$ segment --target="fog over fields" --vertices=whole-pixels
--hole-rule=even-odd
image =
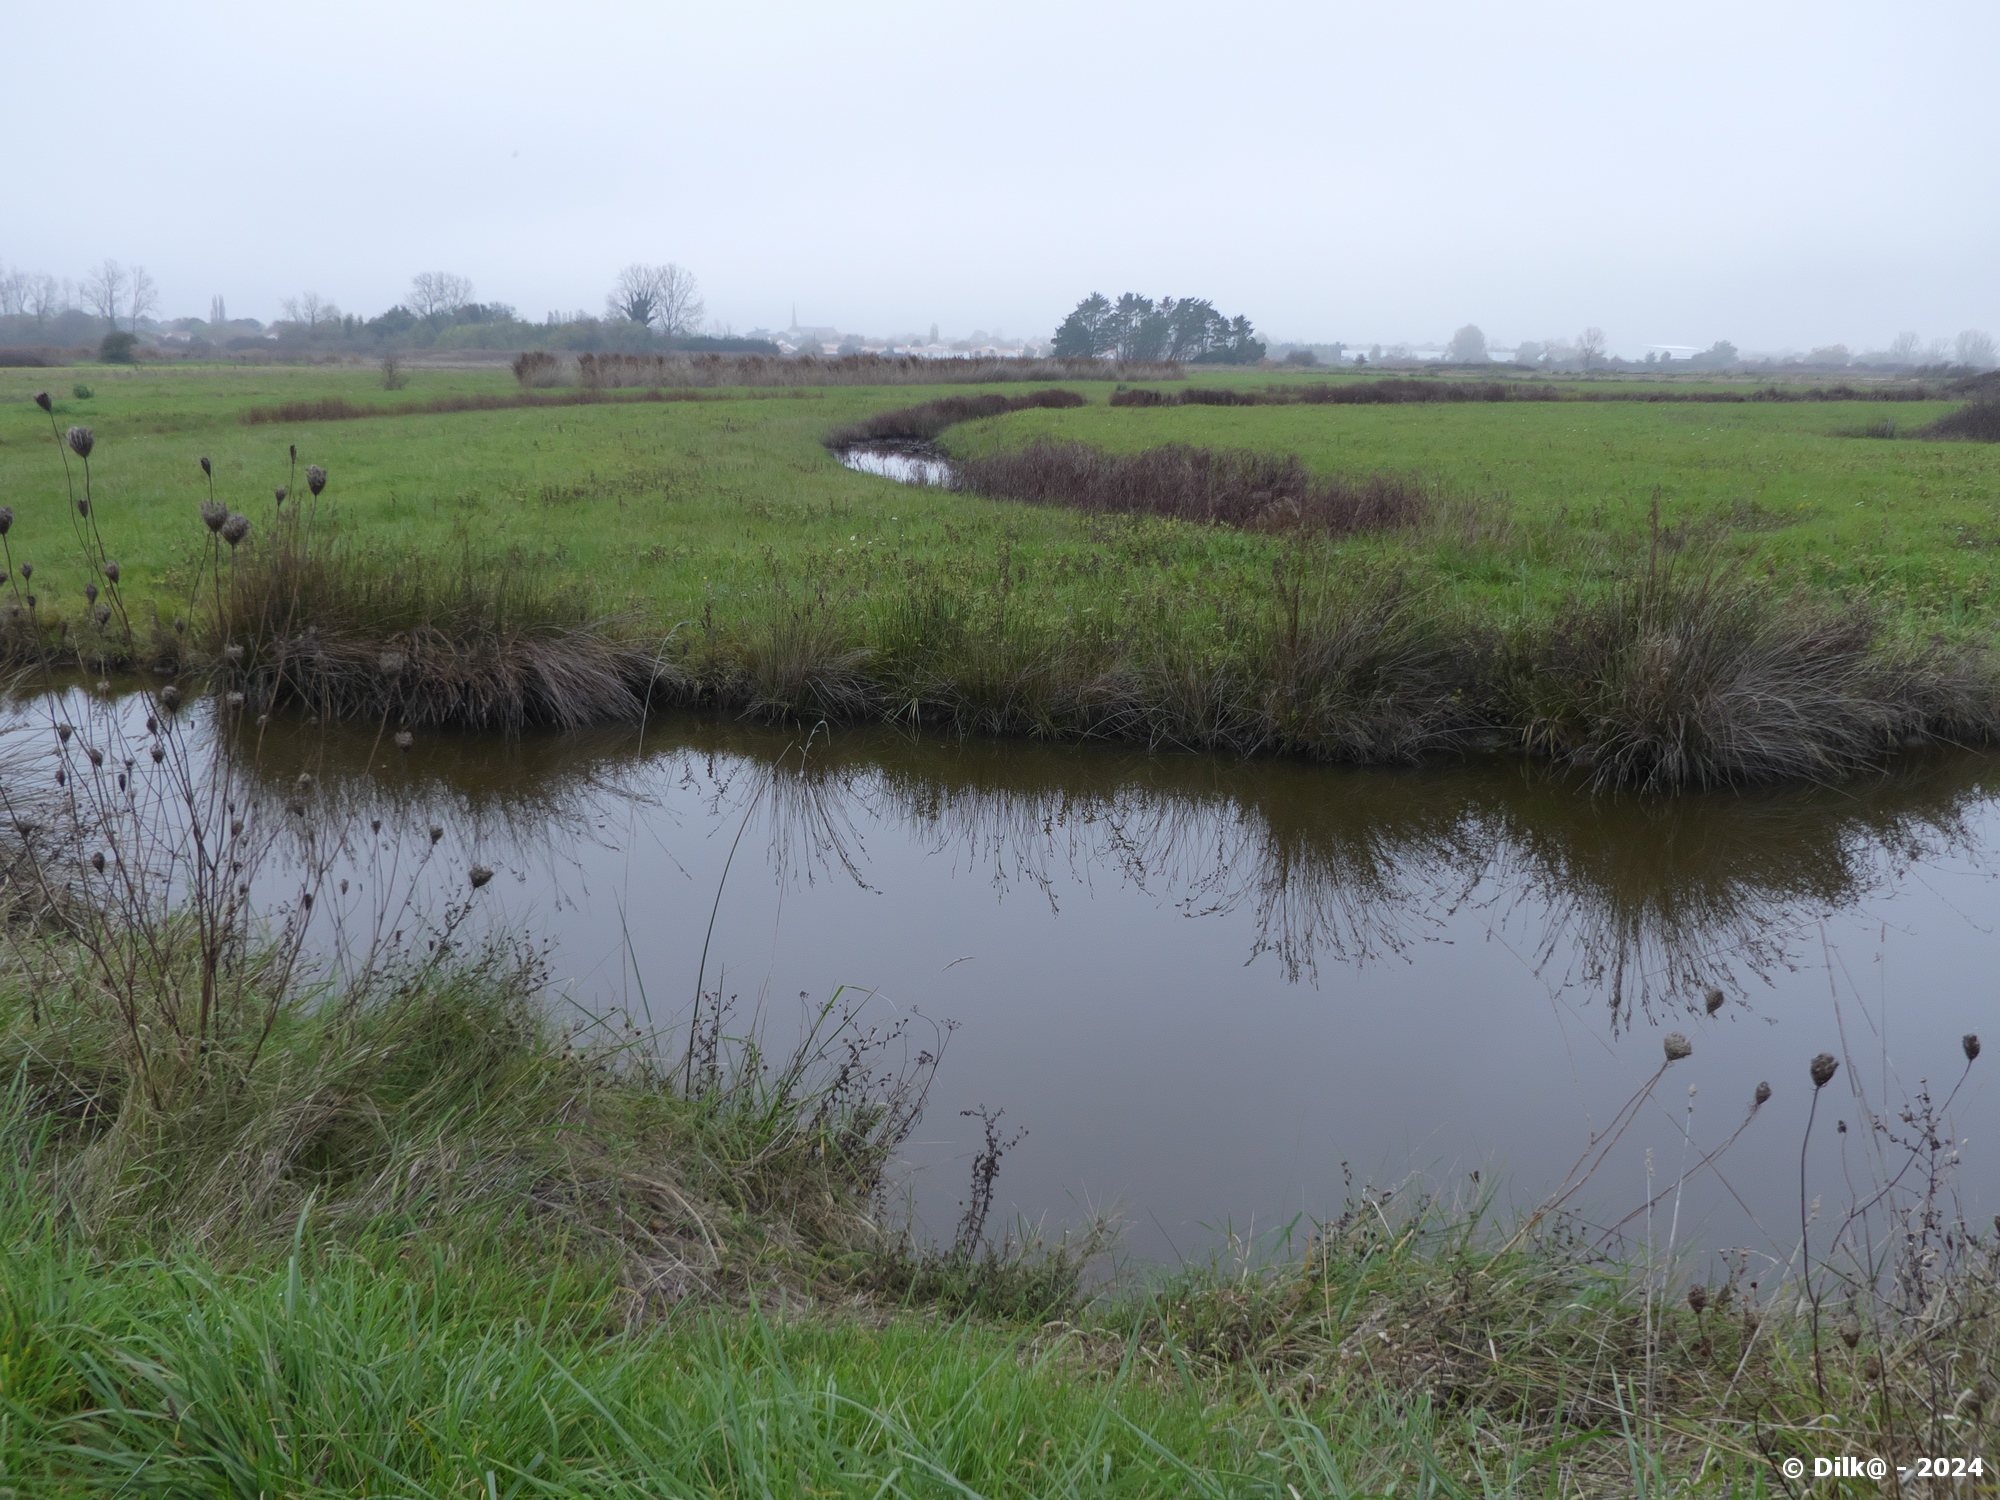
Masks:
[[[1043,336],[1088,291],[1208,296],[1277,339],[1435,343],[1476,322],[1498,348],[1601,326],[1617,354],[1730,340],[1746,349],[1883,348],[1908,329],[1927,341],[2000,326],[2000,162],[1990,121],[2000,10],[1971,0],[1879,7],[1798,3],[1381,7],[1355,4],[1016,4],[994,11],[912,4],[569,4],[96,7],[89,16],[8,0],[5,74],[15,145],[0,163],[0,266],[75,278],[112,256],[157,280],[161,315],[202,314],[222,294],[232,315],[272,319],[306,287],[366,316],[403,299],[414,272],[449,268],[528,318],[596,306],[621,266],[672,260],[699,275],[712,330],[813,326]]]

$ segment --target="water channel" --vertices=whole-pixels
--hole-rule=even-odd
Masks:
[[[1715,1172],[1691,1178],[1680,1210],[1679,1243],[1787,1254],[1797,1238],[1799,1143],[1811,1094],[1806,1063],[1824,1049],[1850,1060],[1822,1105],[1810,1187],[1839,1201],[1876,1164],[1851,1085],[1894,1107],[1927,1079],[1941,1099],[1964,1070],[1960,1035],[1993,1025],[2000,762],[1970,753],[1927,757],[1843,786],[1656,798],[1609,797],[1511,760],[1377,770],[847,730],[793,731],[685,715],[622,731],[520,737],[425,735],[405,756],[371,733],[274,722],[256,753],[257,778],[279,800],[309,768],[332,828],[383,827],[342,854],[316,916],[322,943],[362,933],[415,891],[400,924],[457,897],[475,861],[498,872],[477,905],[488,931],[547,945],[551,1003],[575,1015],[622,1014],[680,1037],[699,981],[781,1044],[806,1007],[847,985],[874,1019],[910,1018],[926,1041],[955,1026],[904,1170],[908,1206],[932,1233],[950,1234],[980,1132],[961,1112],[985,1105],[1028,1133],[1003,1161],[999,1209],[1055,1228],[1116,1208],[1130,1254],[1153,1262],[1210,1252],[1223,1237],[1338,1212],[1351,1189],[1419,1176],[1429,1188],[1530,1206],[1562,1179],[1589,1139],[1657,1068],[1670,1030],[1693,1043],[1576,1201],[1593,1224],[1613,1225],[1739,1125],[1760,1079],[1776,1093]],[[2000,1206],[2000,1096],[1977,1067],[1952,1102],[1951,1129],[1967,1142],[1955,1186],[1975,1223]],[[52,717],[31,703],[15,709],[17,729]]]

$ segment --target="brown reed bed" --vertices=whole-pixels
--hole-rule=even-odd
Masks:
[[[1972,402],[1936,420],[1921,431],[1920,436],[1939,439],[1952,439],[1985,442],[2000,442],[2000,398],[1989,398]]]
[[[592,390],[673,387],[784,387],[1010,383],[1055,380],[1176,380],[1184,378],[1184,367],[1173,362],[1088,359],[930,358],[860,354],[835,357],[801,356],[782,358],[760,355],[594,352],[572,355],[530,350],[513,360],[512,371],[524,389],[577,386]]]
[[[991,394],[946,397],[912,406],[883,412],[834,431],[823,440],[828,448],[836,450],[871,442],[923,443],[934,440],[948,427],[968,421],[990,418],[1028,409],[1072,409],[1088,404],[1081,394],[1061,389],[1049,389],[1013,397]]]
[[[955,463],[955,487],[977,494],[1069,508],[1087,514],[1149,515],[1264,532],[1299,530],[1334,536],[1414,526],[1431,512],[1431,497],[1423,485],[1400,475],[1376,474],[1357,479],[1313,474],[1298,457],[1174,444],[1117,455],[1078,442],[1040,443]]]
[[[1925,385],[1800,387],[1768,386],[1746,391],[1580,389],[1535,378],[1478,381],[1394,377],[1376,380],[1268,386],[1252,390],[1210,387],[1189,387],[1171,392],[1142,388],[1113,392],[1110,405],[1138,407],[1179,406],[1477,404],[1554,401],[1717,404],[1782,402],[1919,401],[1938,400],[1943,392]]]
[[[361,404],[335,397],[250,408],[240,418],[245,425],[267,425],[276,423],[319,422],[544,407],[566,407],[635,402],[691,402],[727,399],[761,399],[756,396],[726,398],[717,394],[693,390],[653,388],[621,396],[607,396],[597,389],[565,391],[526,390],[505,395],[460,395],[397,403]],[[791,390],[784,395],[799,396],[805,392]],[[762,399],[775,399],[767,393]]]

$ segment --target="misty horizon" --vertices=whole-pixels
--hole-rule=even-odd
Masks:
[[[1888,35],[1860,7],[1673,8],[1620,13],[1557,4],[1503,17],[1466,5],[1416,20],[1354,9],[1265,5],[1217,24],[1193,6],[1146,11],[1158,44],[1147,67],[1066,82],[1074,65],[1127,47],[1126,8],[1019,7],[998,23],[894,4],[837,15],[786,4],[705,12],[599,3],[552,16],[519,7],[414,12],[363,3],[329,19],[217,4],[168,13],[114,5],[93,34],[86,111],[65,69],[19,69],[18,117],[45,122],[33,149],[9,154],[0,268],[78,279],[107,258],[148,268],[162,317],[203,315],[213,297],[266,324],[307,289],[363,317],[398,304],[416,271],[448,267],[527,320],[599,306],[622,265],[674,261],[700,278],[712,330],[822,326],[876,337],[929,328],[1046,339],[1075,301],[1093,291],[1199,296],[1245,314],[1271,342],[1439,348],[1469,322],[1498,350],[1603,328],[1613,355],[1732,342],[1747,354],[1885,350],[1911,329],[1925,348],[2000,324],[2000,214],[1984,112],[2000,19],[1990,8],[1936,3],[1903,11]],[[16,9],[16,57],[66,56],[76,39],[60,12]]]

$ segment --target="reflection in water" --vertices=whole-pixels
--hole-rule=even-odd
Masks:
[[[1167,1257],[1211,1241],[1217,1227],[1337,1209],[1347,1166],[1379,1183],[1416,1169],[1447,1180],[1476,1166],[1532,1201],[1567,1169],[1583,1140],[1655,1069],[1670,1025],[1695,1041],[1673,1077],[1701,1093],[1634,1124],[1602,1186],[1605,1225],[1648,1197],[1644,1163],[1679,1160],[1691,1108],[1696,1156],[1737,1127],[1760,1080],[1777,1092],[1731,1155],[1727,1193],[1711,1178],[1682,1205],[1702,1244],[1774,1244],[1796,1215],[1805,1058],[1846,1041],[1868,1054],[1883,1098],[1957,1055],[1957,1036],[1978,1027],[1992,956],[1990,850],[2000,837],[1994,760],[1970,755],[1914,761],[1866,783],[1648,801],[1598,796],[1514,763],[1364,771],[1084,747],[932,740],[885,732],[786,732],[685,716],[631,731],[520,738],[428,736],[407,757],[374,737],[273,725],[258,756],[270,797],[280,798],[306,768],[351,833],[336,909],[350,942],[433,922],[475,859],[502,871],[478,904],[496,933],[553,944],[560,1002],[683,1029],[698,985],[782,1030],[790,995],[848,984],[960,1027],[907,1162],[917,1214],[948,1234],[974,1141],[958,1110],[1003,1105],[1031,1134],[1007,1159],[1001,1205],[1065,1220],[1106,1201],[1126,1205],[1134,1254]],[[1958,1129],[1979,1140],[1997,1101],[1965,1094]],[[1712,1017],[1700,1002],[1711,983],[1729,998]]]
[[[951,464],[941,455],[924,445],[900,445],[886,443],[851,447],[840,450],[838,457],[848,468],[910,484],[944,486],[951,482]]]
[[[669,788],[714,824],[755,816],[768,869],[781,883],[807,887],[834,874],[867,888],[869,859],[861,824],[920,844],[1000,891],[1031,889],[1059,910],[1064,891],[1113,877],[1191,917],[1242,912],[1253,918],[1245,962],[1269,954],[1293,982],[1311,982],[1323,963],[1364,964],[1403,953],[1470,907],[1559,988],[1603,992],[1614,1025],[1623,1007],[1690,1006],[1710,983],[1733,989],[1795,961],[1798,942],[1826,912],[1853,904],[1915,862],[1974,849],[1965,811],[1993,794],[1997,768],[1983,756],[1946,757],[1842,788],[1792,788],[1657,800],[1595,796],[1535,770],[1512,765],[1352,773],[1291,764],[920,740],[884,733],[790,734],[687,718],[650,729],[643,744],[627,731],[510,741],[472,736],[434,740],[403,764],[366,736],[273,727],[261,763],[274,797],[309,763],[354,828],[381,817],[393,832],[449,822],[456,844],[557,870],[575,864],[578,847],[621,836],[635,810],[666,818]]]

